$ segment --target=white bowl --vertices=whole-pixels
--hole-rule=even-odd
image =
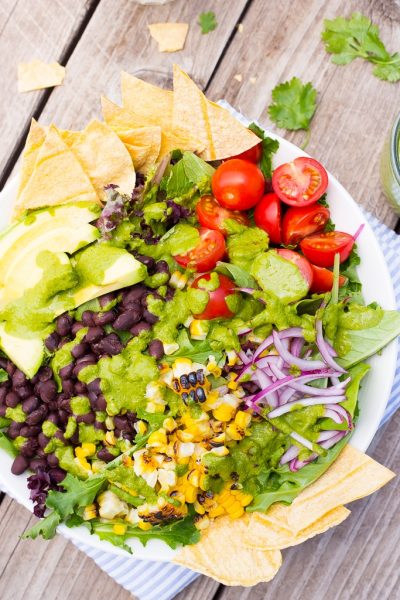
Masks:
[[[355,201],[333,175],[329,174],[328,200],[333,220],[339,230],[354,233],[361,223],[365,223],[364,229],[357,242],[361,259],[359,275],[363,285],[363,291],[366,302],[377,301],[384,309],[396,309],[395,298],[391,280],[384,257],[372,230]],[[379,425],[389,398],[395,372],[397,350],[396,342],[392,342],[381,353],[370,359],[371,369],[363,382],[359,397],[360,407],[360,416],[351,441],[352,445],[363,451],[367,449]],[[0,450],[1,465],[0,476],[0,488],[31,511],[32,505],[26,485],[26,475],[12,476],[10,469],[12,460],[4,451]],[[72,541],[85,544],[101,550],[128,556],[127,552],[99,539],[82,526],[70,529],[63,525],[58,528],[59,532]],[[176,552],[160,541],[152,540],[144,547],[136,539],[130,543],[136,558],[169,561]],[[0,217],[0,229],[8,224],[12,204],[17,188],[17,182],[15,178],[6,187],[0,195],[0,200],[2,209]],[[306,155],[302,150],[286,140],[274,134],[269,134],[279,140],[280,146],[274,160],[274,165],[290,161],[297,157]]]

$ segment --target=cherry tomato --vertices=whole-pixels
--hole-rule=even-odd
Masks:
[[[230,159],[220,165],[215,172],[212,178],[212,192],[219,203],[225,208],[233,210],[246,210],[254,206],[261,198],[264,192],[265,182],[262,172],[256,165],[246,160],[238,159]]]
[[[282,231],[283,243],[286,245],[296,245],[304,238],[313,233],[323,230],[330,217],[330,213],[329,209],[318,204],[311,205],[313,206],[299,207],[292,207],[288,209],[284,216],[282,224]]]
[[[267,232],[272,243],[277,244],[282,244],[281,215],[281,203],[278,197],[275,193],[269,193],[264,195],[260,202],[256,205],[254,213],[254,219],[257,226]]]
[[[232,211],[222,207],[218,204],[212,195],[206,195],[201,197],[196,206],[196,212],[198,220],[202,226],[211,229],[220,231],[224,235],[228,234],[224,226],[224,221],[227,219],[232,219],[244,225],[249,225],[249,220],[246,214],[236,211]]]
[[[232,158],[246,160],[251,162],[257,164],[260,162],[262,155],[262,141],[254,146],[240,154],[236,155],[230,158]]]
[[[313,278],[313,274],[311,266],[308,260],[302,256],[298,253],[288,249],[278,249],[277,251],[279,255],[293,263],[298,267],[300,271],[307,283],[310,288]]]
[[[341,262],[345,261],[348,257],[354,245],[354,237],[348,233],[337,231],[317,233],[303,239],[300,243],[301,250],[311,263],[321,267],[333,267],[335,254],[339,253]]]
[[[205,310],[200,314],[194,316],[198,319],[204,319],[208,320],[218,318],[231,318],[233,315],[226,302],[227,296],[235,295],[235,283],[228,277],[218,273],[219,285],[215,290],[208,290],[206,286],[201,285],[202,280],[210,281],[211,277],[211,273],[206,273],[196,278],[190,286],[197,289],[206,289],[209,295],[209,300]]]
[[[225,253],[226,249],[224,237],[220,232],[201,227],[199,231],[200,235],[200,240],[196,247],[184,254],[174,256],[175,260],[183,267],[193,269],[198,272],[203,272],[212,270],[218,261],[222,259]]]
[[[323,293],[327,292],[331,290],[333,285],[333,272],[325,268],[316,266],[311,264],[313,275],[313,279],[312,284],[310,290],[313,293]],[[347,282],[347,278],[340,274],[339,279],[339,286],[341,287]]]
[[[272,185],[275,192],[282,201],[291,206],[306,206],[315,202],[322,196],[326,189],[328,184],[328,176],[324,167],[317,160],[307,157],[298,157],[293,162],[283,164],[276,168],[273,173],[272,180]]]

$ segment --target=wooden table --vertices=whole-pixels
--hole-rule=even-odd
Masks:
[[[372,76],[371,66],[358,60],[346,67],[333,66],[320,40],[323,19],[359,10],[373,19],[391,51],[400,49],[400,0],[177,0],[164,6],[140,6],[131,0],[3,0],[0,4],[0,41],[2,93],[0,99],[1,130],[0,161],[2,187],[15,171],[31,117],[39,118],[43,123],[54,122],[61,127],[78,128],[99,113],[100,93],[118,100],[119,72],[125,70],[167,88],[171,82],[171,64],[176,61],[191,74],[212,99],[225,98],[245,114],[272,129],[267,117],[271,88],[295,75],[306,81],[311,80],[318,91],[318,107],[312,126],[311,140],[307,150],[334,173],[358,202],[391,227],[396,227],[397,219],[385,200],[379,185],[379,160],[383,142],[399,109],[400,85],[380,81]],[[399,599],[400,530],[399,526],[400,484],[396,478],[377,495],[354,504],[351,517],[339,527],[298,547],[284,551],[284,565],[272,583],[251,588],[226,588],[205,577],[199,579],[178,596],[180,600],[225,600],[269,598],[276,600]],[[73,600],[77,598],[125,600],[131,596],[60,535],[51,542],[20,540],[20,536],[35,520],[27,511],[9,498],[3,497],[0,509],[0,597],[4,600]],[[67,67],[66,83],[60,88],[20,95],[16,91],[16,64],[35,58],[58,61]],[[148,22],[180,21],[191,23],[185,49],[172,55],[159,53],[147,30]],[[376,435],[370,454],[395,471],[400,472],[400,450],[397,444],[400,418],[399,414]],[[212,33],[202,36],[196,23],[199,12],[215,10],[219,27]],[[302,143],[302,132],[286,135],[292,142]]]

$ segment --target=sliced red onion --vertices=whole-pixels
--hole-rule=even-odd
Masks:
[[[300,450],[299,446],[293,445],[289,447],[289,448],[282,456],[280,460],[280,464],[282,465],[296,458],[297,458],[298,455],[300,451]]]
[[[296,327],[292,327],[287,329],[286,329],[277,333],[280,339],[295,337],[303,338],[303,332],[302,328]],[[257,349],[254,354],[253,361],[263,352],[270,346],[274,343],[274,342],[272,333],[263,341]]]
[[[300,357],[301,351],[304,345],[305,341],[303,338],[298,337],[294,339],[291,345],[290,349],[292,354],[296,357]]]
[[[324,388],[317,388],[299,383],[299,380],[306,383],[328,377],[333,373],[328,371],[320,371],[314,374],[307,374],[296,377],[287,376],[274,365],[271,365],[271,370],[278,379],[282,381],[288,377],[292,377],[287,382],[288,386],[304,394],[326,396],[334,396],[338,394],[338,390],[334,387]]]
[[[349,428],[352,429],[353,427],[353,422],[350,414],[344,407],[339,404],[328,404],[326,408],[334,412],[341,418],[341,423],[345,422],[347,423]]]
[[[262,389],[267,387],[273,383],[271,378],[263,371],[261,369],[257,368],[255,372],[255,375],[257,379],[259,384]],[[279,399],[278,394],[275,390],[266,396],[266,400],[267,400],[269,405],[273,408],[277,407],[279,403]]]
[[[252,329],[247,327],[242,327],[244,328],[239,328],[238,332],[237,333],[239,336],[246,335],[252,332],[253,331]]]
[[[322,442],[324,442],[330,439],[338,434],[338,430],[325,430],[327,431],[323,431],[319,434],[317,442],[320,444]]]
[[[326,368],[326,364],[324,362],[315,360],[306,360],[299,357],[294,356],[285,346],[277,333],[278,332],[273,331],[273,341],[276,349],[283,360],[290,365],[294,365],[298,367],[303,371],[309,371],[313,370]]]
[[[335,422],[339,424],[341,424],[343,423],[343,419],[335,410],[326,407],[325,409],[324,416],[331,419]]]
[[[316,322],[316,342],[318,349],[326,364],[340,373],[344,373],[346,372],[333,358],[325,340],[323,336],[322,322],[319,318]]]
[[[365,226],[365,224],[361,224],[353,236],[354,241],[356,241],[359,236],[363,230]]]
[[[313,443],[308,440],[307,439],[296,432],[293,432],[289,434],[292,439],[293,439],[301,444],[311,450],[313,450]]]
[[[279,356],[275,354],[275,355],[270,354],[266,356],[257,358],[254,362],[257,366],[258,367],[262,369],[272,363],[277,364],[281,360]]]
[[[338,431],[336,435],[325,441],[321,442],[320,446],[324,448],[324,449],[328,449],[332,447],[338,442],[346,435],[347,435],[348,431]]]
[[[299,407],[319,405],[322,404],[330,404],[334,402],[342,402],[345,398],[345,396],[336,396],[326,397],[316,396],[318,397],[303,398],[299,400],[294,400],[280,406],[272,411],[268,413],[268,418],[274,418],[295,410],[297,406]]]
[[[222,385],[214,389],[214,391],[218,392],[219,395],[222,396],[228,393],[229,393],[229,389],[227,385]]]
[[[238,355],[244,365],[250,364],[251,361],[243,350],[242,349],[239,353],[238,351]]]
[[[283,405],[290,401],[293,397],[293,396],[298,394],[299,393],[295,390],[296,389],[288,387],[280,393],[279,398],[279,405]]]
[[[299,470],[311,462],[318,458],[318,454],[314,452],[307,458],[309,459],[301,460],[295,459],[289,463],[289,467],[292,472],[295,472]]]

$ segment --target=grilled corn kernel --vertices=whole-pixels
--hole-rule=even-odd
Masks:
[[[212,448],[211,452],[216,455],[216,456],[221,457],[225,456],[229,454],[229,452],[228,448],[224,446],[219,446],[221,447]]]
[[[234,391],[235,390],[238,388],[239,384],[237,381],[232,380],[230,381],[229,381],[227,385],[229,389]]]
[[[201,515],[205,514],[205,507],[203,506],[196,500],[194,504],[194,508],[197,513]]]
[[[163,413],[165,410],[165,405],[151,401],[149,401],[146,406],[147,413],[148,412],[153,414],[156,413]]]
[[[225,513],[225,509],[220,505],[216,505],[215,507],[211,508],[208,512],[209,517],[213,518],[224,515]]]
[[[234,350],[230,350],[226,352],[228,366],[233,366],[238,363],[238,357],[235,351]]]
[[[94,474],[95,473],[101,472],[106,465],[107,464],[103,461],[99,460],[93,460],[91,464],[91,468]]]
[[[169,285],[176,289],[183,289],[185,286],[188,280],[187,276],[183,273],[179,272],[181,271],[175,270],[172,274],[169,281]]]
[[[143,530],[146,531],[152,528],[152,524],[144,521],[139,521],[138,523],[138,527]]]
[[[127,525],[123,524],[115,524],[113,527],[113,532],[117,535],[123,535],[125,534],[127,529]]]
[[[171,433],[176,430],[178,426],[175,420],[171,417],[167,417],[164,421],[163,424],[163,428],[169,433]]]
[[[194,434],[186,430],[178,430],[176,433],[177,438],[182,442],[192,442],[194,439]]]
[[[91,470],[91,466],[89,462],[83,457],[76,457],[75,461],[79,464],[78,465],[87,471],[89,471]]]
[[[238,496],[238,500],[242,507],[248,506],[252,501],[253,500],[253,496],[251,494],[241,493]]]
[[[105,435],[105,443],[111,446],[115,446],[115,439],[114,432],[112,431],[108,431]]]
[[[96,447],[94,443],[83,443],[82,446],[75,449],[76,456],[78,456],[82,458],[84,457],[88,457],[94,455],[96,451]],[[79,450],[79,455],[78,453]]]
[[[163,403],[163,385],[159,382],[151,382],[147,384],[146,389],[145,396],[147,399],[156,403]]]
[[[196,517],[195,517],[194,521],[195,527],[199,530],[203,530],[209,527],[210,523],[210,521],[207,515],[200,516],[200,515]]]
[[[198,470],[196,469],[191,469],[193,470],[188,473],[187,478],[188,482],[195,487],[199,487],[200,474]]]
[[[239,504],[234,510],[228,511],[228,514],[231,519],[237,519],[241,517],[244,513],[244,508]]]
[[[145,422],[141,420],[139,420],[134,424],[134,428],[136,432],[142,435],[144,435],[145,434],[147,430],[147,426]]]
[[[235,417],[235,424],[244,429],[248,427],[251,421],[251,414],[244,411],[239,410],[236,414]]]
[[[228,404],[224,403],[220,405],[220,406],[213,410],[213,414],[214,418],[220,421],[226,422],[230,421],[233,417],[235,413],[235,408]]]
[[[230,423],[227,427],[226,432],[230,439],[237,441],[239,441],[243,439],[245,435],[244,429],[240,427],[235,423]]]
[[[200,477],[199,481],[199,485],[200,489],[205,490],[207,489],[207,477],[205,474],[201,474]]]
[[[208,321],[198,319],[194,319],[190,324],[189,329],[190,335],[192,339],[197,340],[205,340],[207,336],[210,326]]]
[[[166,433],[164,429],[160,429],[151,433],[148,439],[147,444],[149,446],[159,447],[163,446],[167,444],[167,437]]]
[[[122,458],[122,463],[127,467],[132,467],[133,465],[133,461],[131,457],[126,455],[125,454]]]
[[[87,506],[86,506],[83,513],[83,518],[85,521],[90,520],[96,517],[97,515],[97,511],[96,506],[95,504],[91,504]]]
[[[187,503],[193,503],[196,501],[197,497],[197,488],[192,485],[189,482],[185,487],[184,493],[185,495],[185,499]]]
[[[107,416],[105,420],[105,423],[107,430],[114,430],[115,428],[114,421],[112,416]]]

